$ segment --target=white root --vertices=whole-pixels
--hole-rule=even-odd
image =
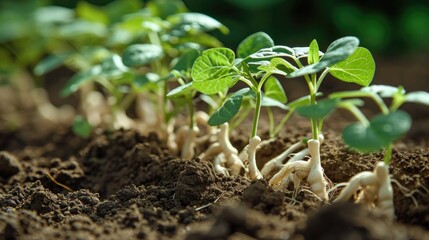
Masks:
[[[86,98],[82,99],[82,110],[84,113],[85,117],[90,125],[93,126],[99,126],[106,122],[106,116],[108,116],[109,109],[105,100],[103,96],[100,92],[96,91],[89,91],[86,96],[88,96]]]
[[[215,172],[222,174],[226,176],[228,176],[230,175],[228,169],[224,167],[223,166],[225,162],[225,156],[222,152],[221,154],[217,155],[214,159],[213,163]]]
[[[309,152],[308,148],[306,148],[291,156],[293,157],[289,159],[287,163],[291,164],[298,161],[304,161],[305,157],[306,159],[309,154]],[[295,187],[296,184],[294,178],[295,180],[297,176],[294,175],[301,175],[298,173],[291,173],[287,178],[286,176],[280,184],[279,188],[284,189],[288,188],[291,181],[292,182],[293,182]],[[306,175],[301,178],[301,179],[305,178]]]
[[[194,157],[195,153],[195,139],[199,131],[198,127],[194,126],[192,129],[188,127],[186,132],[186,136],[183,143],[181,153],[181,158],[185,160],[190,160]]]
[[[351,178],[346,186],[335,200],[335,202],[343,202],[347,201],[360,189],[362,190],[355,202],[365,204],[372,208],[374,206],[390,220],[394,220],[393,192],[390,179],[388,166],[383,162],[378,162],[373,172],[366,171],[357,174]]]
[[[275,185],[284,181],[289,181],[286,179],[290,178],[294,184],[295,194],[302,181],[306,176],[311,189],[319,198],[324,200],[328,200],[328,196],[326,190],[327,183],[324,177],[323,172],[323,168],[321,167],[320,152],[320,144],[324,141],[324,137],[320,133],[319,140],[312,139],[307,142],[308,147],[308,151],[311,157],[308,161],[298,160],[300,156],[301,158],[307,152],[303,150],[299,153],[302,153],[292,161],[290,161],[276,174],[273,177],[269,182],[271,186]]]
[[[129,129],[136,128],[136,123],[133,119],[129,118],[126,114],[122,109],[119,109],[114,112],[114,116],[113,127],[116,129],[124,128],[125,129]]]
[[[249,141],[248,151],[249,163],[249,175],[250,179],[254,180],[255,179],[262,179],[263,177],[261,173],[257,167],[256,160],[256,151],[258,146],[261,142],[261,138],[258,136],[253,136]]]
[[[280,169],[283,165],[284,160],[288,157],[295,151],[299,148],[305,145],[301,142],[297,142],[291,146],[279,155],[273,158],[267,162],[265,164],[261,170],[261,174],[265,177],[269,175],[272,171],[276,169]]]
[[[228,132],[229,127],[228,123],[223,123],[225,124],[220,125],[219,132],[218,130],[217,135],[218,141],[221,147],[226,159],[226,166],[230,171],[232,175],[238,176],[240,173],[243,168],[244,170],[244,165],[240,158],[238,156],[238,150],[234,147],[232,145],[229,139]]]

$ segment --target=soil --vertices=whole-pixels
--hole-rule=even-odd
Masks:
[[[274,189],[269,187],[266,180],[251,181],[243,177],[224,176],[214,172],[211,163],[196,159],[185,161],[170,153],[164,143],[154,134],[143,136],[132,130],[107,131],[99,129],[87,140],[74,135],[70,129],[63,129],[47,135],[34,135],[33,131],[23,129],[13,132],[0,132],[0,239],[200,239],[423,239],[429,239],[429,141],[427,133],[427,120],[426,124],[417,125],[412,132],[394,146],[393,158],[390,170],[393,178],[395,221],[391,222],[365,207],[351,203],[336,204],[329,202],[322,202],[310,192],[305,184],[295,197],[291,189]],[[327,120],[324,127],[325,141],[321,148],[322,165],[332,187],[336,184],[348,181],[350,177],[361,171],[371,171],[376,162],[383,159],[383,153],[360,154],[348,149],[338,137],[347,115],[337,112]],[[260,149],[257,154],[259,167],[310,132],[308,121],[295,116],[273,143]],[[232,132],[232,144],[240,149],[247,143],[247,123]],[[260,133],[263,140],[268,138],[268,132],[262,127]],[[421,123],[428,115],[417,114]],[[339,191],[332,191],[329,198],[334,199]],[[266,126],[263,119],[260,126]]]

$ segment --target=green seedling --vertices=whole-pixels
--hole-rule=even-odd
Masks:
[[[375,64],[370,52],[366,49],[358,46],[360,41],[354,37],[345,37],[332,42],[325,53],[320,52],[316,40],[313,40],[308,48],[295,48],[291,50],[295,54],[286,54],[285,56],[292,59],[296,64],[298,68],[294,71],[284,75],[288,78],[293,78],[303,76],[308,86],[310,99],[310,104],[306,106],[299,106],[296,110],[299,114],[310,119],[312,127],[312,139],[307,141],[308,151],[311,157],[308,161],[301,160],[293,161],[289,161],[270,181],[270,185],[292,181],[294,182],[295,188],[300,185],[300,182],[306,177],[312,191],[322,199],[327,200],[328,196],[326,190],[327,183],[323,175],[323,170],[320,160],[320,145],[324,138],[321,133],[321,129],[323,125],[323,119],[335,108],[338,103],[338,99],[332,99],[321,101],[317,101],[318,89],[328,73],[341,81],[350,82],[365,86],[368,86],[372,80],[375,69]],[[278,53],[274,53],[269,49],[258,52],[263,56],[281,55]],[[304,66],[301,61],[301,58],[307,58],[308,65]],[[322,72],[319,76],[316,74]]]
[[[359,189],[363,189],[356,200],[356,202],[368,205],[369,207],[374,206],[383,214],[387,216],[390,220],[394,220],[393,192],[389,172],[389,166],[392,157],[393,143],[407,132],[411,127],[411,117],[405,112],[398,108],[406,102],[420,103],[429,106],[429,93],[421,91],[406,93],[402,87],[394,87],[382,85],[374,85],[369,87],[365,87],[360,90],[334,93],[329,96],[332,99],[341,99],[339,107],[349,110],[359,121],[348,126],[343,130],[342,136],[345,143],[354,149],[363,152],[372,152],[384,149],[384,161],[377,164],[373,172],[363,172],[359,173],[350,179],[335,201],[348,201]],[[361,102],[354,99],[363,97],[367,97],[373,99],[382,113],[368,120],[365,116],[359,109]],[[389,107],[384,103],[383,98],[393,98]],[[345,98],[354,98],[351,100],[342,100]]]
[[[245,83],[248,87],[239,90],[225,99],[221,107],[212,114],[209,120],[209,125],[220,125],[226,123],[234,117],[239,111],[245,96],[254,96],[255,103],[253,121],[249,142],[248,152],[249,170],[249,175],[251,179],[261,178],[262,176],[256,166],[256,161],[255,157],[256,149],[261,140],[257,133],[258,122],[262,105],[287,107],[281,101],[287,100],[284,92],[275,78],[269,78],[274,74],[286,74],[277,68],[290,69],[289,72],[293,71],[285,60],[278,58],[267,66],[263,66],[259,69],[251,69],[248,59],[249,55],[256,52],[262,47],[272,47],[274,44],[271,38],[265,33],[260,32],[252,35],[245,39],[238,47],[237,53],[238,59],[233,50],[226,48],[215,48],[204,51],[200,57],[196,60],[192,68],[192,76],[193,80],[192,85],[198,91],[208,95],[217,94],[225,95],[228,90],[240,81]],[[263,95],[263,90],[269,93],[271,97],[278,98],[273,99]],[[265,83],[272,81],[264,87]]]

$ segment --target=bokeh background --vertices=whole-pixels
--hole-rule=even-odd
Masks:
[[[326,46],[333,40],[346,35],[353,35],[358,37],[361,41],[362,46],[369,48],[373,53],[388,56],[394,55],[429,54],[429,0],[393,0],[389,1],[357,0],[353,1],[325,0],[321,1],[313,0],[306,1],[294,0],[183,0],[190,11],[205,13],[221,21],[230,29],[230,34],[226,36],[219,34],[219,37],[225,45],[232,48],[236,47],[241,40],[252,33],[259,31],[266,31],[278,44],[291,45],[305,45],[315,38],[319,41],[319,46]],[[69,1],[55,0],[54,4],[70,7],[74,7],[78,1]],[[110,1],[107,0],[91,0],[87,2],[102,6]]]

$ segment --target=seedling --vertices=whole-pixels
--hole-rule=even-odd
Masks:
[[[393,143],[411,128],[411,118],[406,112],[399,110],[400,106],[407,102],[421,103],[429,106],[429,93],[421,91],[406,93],[402,87],[394,87],[382,85],[374,85],[360,90],[335,93],[328,97],[339,99],[347,98],[368,97],[374,100],[381,110],[381,114],[376,115],[370,122],[357,107],[360,102],[351,100],[343,101],[339,106],[350,111],[360,121],[346,127],[343,131],[342,137],[347,145],[359,151],[366,152],[372,152],[384,149],[384,161],[377,164],[373,172],[362,172],[352,177],[335,201],[346,201],[352,197],[356,192],[362,189],[355,201],[358,203],[366,204],[370,207],[374,206],[390,220],[394,220],[393,193],[389,171],[389,166],[392,157]],[[392,102],[389,108],[381,98],[392,98]]]
[[[306,177],[312,191],[322,199],[327,200],[328,196],[326,192],[326,181],[323,175],[323,169],[320,162],[320,145],[324,135],[320,135],[323,124],[323,120],[336,106],[339,100],[333,99],[317,102],[316,98],[318,93],[318,89],[328,73],[342,81],[356,83],[364,86],[368,86],[372,80],[375,68],[374,60],[368,50],[359,46],[359,40],[354,37],[345,37],[332,42],[324,54],[320,52],[316,40],[313,40],[308,48],[298,48],[292,49],[294,53],[286,56],[290,58],[297,64],[298,70],[285,74],[287,78],[291,78],[303,76],[307,83],[310,97],[310,104],[306,106],[300,106],[295,110],[301,115],[311,119],[312,131],[312,139],[308,140],[308,151],[311,157],[309,161],[288,162],[278,174],[274,175],[270,181],[270,185],[274,185],[279,183],[283,180],[293,179],[295,187],[299,185],[302,179]],[[309,65],[303,66],[300,58],[306,57]],[[261,54],[269,55],[269,51],[263,50]],[[322,72],[318,77],[317,72]],[[300,173],[295,174],[296,170]]]
[[[249,56],[261,48],[274,46],[272,39],[265,33],[260,32],[252,35],[245,39],[238,47],[237,53],[238,59],[236,59],[235,53],[231,49],[225,48],[215,48],[204,51],[200,57],[196,60],[192,68],[192,76],[193,80],[192,85],[198,91],[208,95],[215,94],[224,94],[239,81],[243,82],[250,88],[244,88],[237,91],[225,100],[222,106],[210,116],[209,125],[220,125],[226,123],[238,113],[244,97],[247,96],[254,96],[255,100],[255,108],[251,133],[250,135],[248,151],[249,169],[249,178],[254,179],[263,178],[256,166],[255,151],[261,140],[257,133],[258,122],[263,101],[263,86],[269,80],[271,75],[284,72],[278,71],[278,66],[288,70],[290,65],[284,59],[278,59],[264,68],[256,69],[251,68],[252,63]],[[280,92],[278,88],[279,84],[275,83],[270,85],[276,87],[273,95],[277,96],[285,100],[285,95]],[[276,105],[284,107],[284,104],[274,99],[273,101]],[[272,81],[277,81],[271,77]],[[290,68],[289,72],[294,71]]]

